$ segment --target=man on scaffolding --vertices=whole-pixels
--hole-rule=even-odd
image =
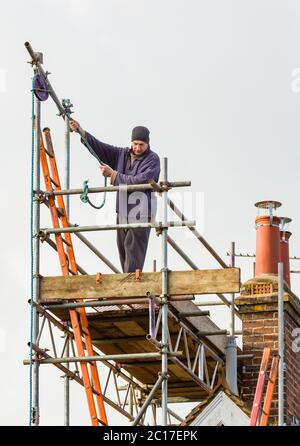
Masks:
[[[140,126],[135,127],[132,131],[131,142],[131,147],[122,148],[113,146],[98,140],[88,132],[82,129],[79,123],[74,120],[70,120],[70,129],[80,134],[84,139],[81,139],[83,145],[85,139],[87,143],[87,148],[91,151],[88,146],[94,151],[92,153],[101,164],[100,169],[103,176],[110,178],[110,183],[115,186],[141,184],[147,183],[151,180],[158,181],[160,172],[160,160],[158,155],[150,149],[149,140],[149,131],[146,127]],[[124,224],[131,223],[151,222],[155,219],[157,204],[155,194],[152,190],[127,192],[125,187],[123,192],[123,190],[117,192],[116,208],[117,216],[117,223]],[[121,265],[123,272],[134,272],[138,269],[142,270],[144,264],[150,233],[150,228],[130,228],[128,229],[117,229],[117,243]]]

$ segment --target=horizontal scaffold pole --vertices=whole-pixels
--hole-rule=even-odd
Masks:
[[[117,192],[115,191],[125,192],[153,190],[163,190],[163,187],[157,184],[158,189],[151,184],[145,183],[147,184],[142,184],[128,185],[126,184],[118,186],[96,187],[87,189],[89,194],[95,193],[110,192]],[[77,189],[72,189],[54,190],[50,192],[42,191],[38,191],[37,194],[42,194],[46,196],[71,195],[79,195],[84,192],[84,188],[75,188]],[[190,181],[178,181],[176,182],[168,182],[167,185],[168,188],[186,187],[192,186]]]
[[[98,301],[91,301],[78,303],[56,304],[44,305],[44,308],[51,310],[55,309],[78,308],[87,307],[91,308],[98,307],[103,307],[121,305],[143,304],[147,304],[149,302],[149,298],[137,298],[135,299],[132,298],[128,299],[119,299]],[[194,296],[172,296],[169,300],[169,302],[188,301],[194,300]]]
[[[192,226],[196,223],[193,221],[172,221],[165,225],[159,222],[147,223],[148,222],[142,223],[116,224],[106,225],[84,226],[77,226],[62,228],[45,228],[41,229],[38,235],[41,239],[46,238],[48,234],[69,233],[87,232],[111,230],[124,229],[151,228],[159,229],[166,227],[173,227]]]
[[[161,296],[161,272],[142,272],[137,281],[135,273],[110,274],[94,275],[56,276],[40,277],[40,301],[46,301],[57,299],[73,300],[76,299],[92,299],[137,298],[152,295]],[[225,269],[193,270],[183,271],[169,271],[169,296],[176,295],[213,294],[217,292],[223,292],[228,293],[239,292],[240,288],[240,268],[227,268]]]
[[[77,357],[66,357],[56,358],[38,359],[39,364],[53,364],[82,362],[105,361],[110,361],[108,360],[117,361],[123,361],[135,359],[140,359],[161,358],[161,353],[139,353],[125,354],[105,355]],[[182,352],[169,352],[169,356],[175,356],[177,357],[182,356]],[[23,362],[24,365],[29,365],[30,361],[26,359]]]

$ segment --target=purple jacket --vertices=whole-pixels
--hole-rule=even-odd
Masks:
[[[86,138],[94,153],[91,152],[98,160],[103,162],[118,172],[115,179],[114,184],[118,186],[124,184],[130,185],[135,184],[143,184],[148,183],[151,178],[157,182],[159,178],[160,170],[160,160],[158,155],[149,148],[137,159],[131,162],[130,151],[130,147],[122,148],[113,146],[100,141],[86,131]],[[148,191],[117,192],[116,208],[119,218],[122,222],[147,221],[148,218],[154,219],[156,213],[157,203],[156,197],[154,191],[146,190]]]

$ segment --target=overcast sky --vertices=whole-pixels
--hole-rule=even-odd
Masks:
[[[293,218],[290,254],[300,256],[299,173],[300,121],[300,25],[300,3],[295,0],[80,0],[0,1],[0,114],[2,159],[1,168],[1,286],[2,308],[0,315],[0,425],[28,424],[28,407],[29,369],[21,364],[28,355],[29,325],[30,259],[29,241],[31,134],[31,70],[23,42],[30,41],[34,49],[44,53],[44,68],[51,72],[51,82],[60,98],[70,98],[74,105],[75,116],[86,129],[103,141],[121,146],[129,145],[132,126],[145,125],[151,129],[151,148],[161,156],[169,157],[169,179],[174,180],[192,180],[192,195],[197,199],[197,222],[205,237],[225,260],[230,241],[235,241],[237,252],[251,253],[255,252],[254,202],[265,199],[280,200],[283,204],[280,214]],[[41,374],[41,424],[63,424],[63,382],[57,370],[46,365]],[[97,163],[80,143],[77,135],[72,135],[71,187],[80,187],[85,179],[89,179],[91,185],[102,185]],[[114,197],[111,193],[105,210],[97,212],[80,202],[78,196],[71,202],[71,221],[87,225],[114,222]],[[200,268],[218,267],[197,241],[186,236],[186,229],[173,228],[172,235]],[[52,130],[55,147],[60,161],[63,145],[63,120],[56,116],[55,106],[49,101],[43,105],[42,126],[49,126]],[[82,388],[72,385],[71,423],[88,424],[87,411]],[[114,233],[92,233],[89,238],[119,267]],[[78,246],[76,253],[78,262],[91,274],[109,271],[97,259]],[[57,256],[43,246],[41,274],[60,274]],[[145,270],[151,270],[153,259],[160,261],[160,240],[152,233]],[[252,276],[252,260],[238,260],[237,265],[241,267],[243,281]],[[228,327],[228,311],[212,311],[221,328]],[[185,269],[185,265],[174,252],[170,253],[170,269]],[[300,292],[298,276],[293,274],[292,287],[296,293]],[[50,226],[48,211],[42,208],[42,223]],[[109,412],[110,424],[118,424],[121,420]],[[292,269],[300,269],[295,260]]]

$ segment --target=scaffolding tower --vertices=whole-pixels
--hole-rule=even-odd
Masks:
[[[30,419],[30,425],[39,425],[39,367],[44,364],[52,364],[64,373],[64,425],[70,424],[69,380],[73,380],[87,388],[80,365],[96,367],[98,362],[106,366],[106,373],[99,373],[101,392],[95,388],[95,380],[91,379],[91,392],[101,397],[102,401],[124,416],[134,425],[143,425],[148,410],[152,415],[152,424],[168,425],[182,423],[182,418],[168,407],[170,403],[198,402],[212,393],[221,380],[225,379],[233,392],[237,394],[237,354],[235,318],[239,311],[235,308],[234,296],[240,289],[240,270],[234,266],[234,243],[232,243],[230,265],[226,264],[195,227],[195,221],[189,221],[167,194],[171,188],[191,186],[189,181],[169,182],[167,158],[162,159],[162,180],[158,183],[126,186],[126,190],[154,190],[160,195],[163,203],[163,216],[160,222],[87,226],[74,225],[69,220],[69,196],[82,194],[84,189],[70,189],[70,137],[69,132],[70,100],[60,101],[57,96],[42,65],[43,61],[42,54],[34,51],[27,41],[25,45],[31,57],[31,63],[35,74],[40,76],[40,86],[34,85],[35,94],[39,90],[42,95],[35,102],[35,126],[34,130],[32,216],[32,338],[30,343],[31,357],[23,363],[32,366],[32,401]],[[153,227],[161,238],[161,270],[123,274],[84,236],[83,232],[114,230],[120,228]],[[65,122],[65,154],[63,190],[54,182],[51,192],[42,189],[40,183],[41,139],[41,104],[48,95],[52,98]],[[58,251],[57,236],[63,234],[76,237],[112,270],[113,274],[102,274],[90,275],[77,263],[77,274],[68,266],[68,274],[63,276],[43,277],[40,270],[40,243],[46,243],[54,250]],[[219,269],[201,270],[197,266],[169,235],[168,227],[186,227],[220,265]],[[198,310],[200,305],[193,302],[197,294],[217,294],[220,303],[230,308],[230,331],[219,329],[209,317],[209,311]],[[66,197],[65,212],[67,227],[40,228],[40,209],[43,204],[50,207],[49,203],[58,197]],[[92,354],[79,354],[78,342],[70,314],[81,310],[85,312],[93,347]],[[168,244],[178,253],[191,269],[186,271],[170,271],[168,267]],[[122,191],[123,186],[89,188],[89,193]],[[51,346],[40,346],[40,339],[48,326]],[[64,336],[64,345],[59,355],[55,333],[58,329]],[[178,220],[168,222],[168,208],[172,209]],[[156,408],[161,406],[161,421],[157,420]],[[84,329],[80,342],[86,343]],[[227,299],[223,293],[231,293],[231,300]],[[98,418],[99,424],[107,424]]]

